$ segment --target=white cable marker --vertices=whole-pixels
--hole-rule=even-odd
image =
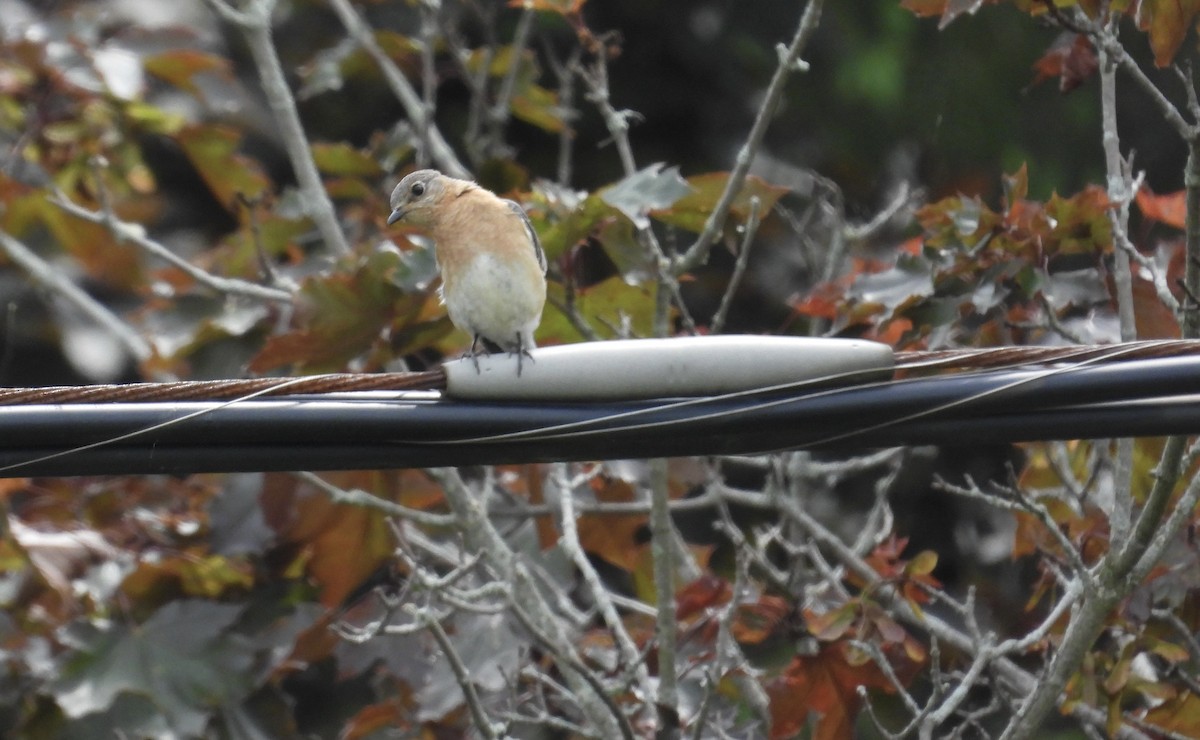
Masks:
[[[448,397],[464,399],[590,401],[662,398],[717,395],[829,378],[829,385],[849,385],[890,378],[894,362],[891,346],[865,340],[745,335],[718,335],[713,336],[603,341],[537,348],[531,351],[533,361],[525,360],[519,377],[517,358],[505,352],[478,356],[478,372],[474,360],[466,358],[444,362]]]

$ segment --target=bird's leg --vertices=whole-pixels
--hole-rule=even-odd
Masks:
[[[535,361],[530,351],[524,346],[523,337],[519,332],[516,338],[516,350],[511,352],[510,355],[515,354],[517,355],[518,363],[518,377],[520,377],[522,369],[523,358],[528,357],[532,363]]]
[[[480,338],[477,333],[472,335],[472,342],[467,352],[463,357],[470,357],[472,360],[477,373],[478,374],[481,372],[478,360],[477,344]]]

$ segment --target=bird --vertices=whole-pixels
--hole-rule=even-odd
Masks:
[[[486,355],[489,343],[518,357],[517,374],[521,374],[523,357],[533,360],[530,350],[536,347],[533,334],[540,323],[546,295],[546,258],[537,234],[521,205],[501,197],[472,181],[450,177],[432,169],[422,169],[404,176],[391,192],[388,226],[401,221],[426,229],[434,242],[435,255],[443,279],[439,294],[453,324],[473,338],[465,357],[471,358],[479,372],[478,345],[482,338]]]

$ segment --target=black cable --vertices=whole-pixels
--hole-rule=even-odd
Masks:
[[[1200,358],[1183,357],[1112,364],[941,376],[798,394],[743,395],[674,403],[668,401],[625,403],[468,403],[421,394],[393,398],[336,396],[259,399],[238,403],[218,402],[41,405],[0,407],[0,476],[404,467],[707,454],[741,454],[811,446],[847,448],[919,443],[962,444],[1200,432]],[[186,421],[51,459],[32,461],[162,424],[189,415]]]

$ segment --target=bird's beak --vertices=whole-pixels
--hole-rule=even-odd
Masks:
[[[387,225],[392,225],[398,221],[403,219],[405,215],[405,212],[403,208],[397,208],[396,210],[392,211],[387,220]]]

